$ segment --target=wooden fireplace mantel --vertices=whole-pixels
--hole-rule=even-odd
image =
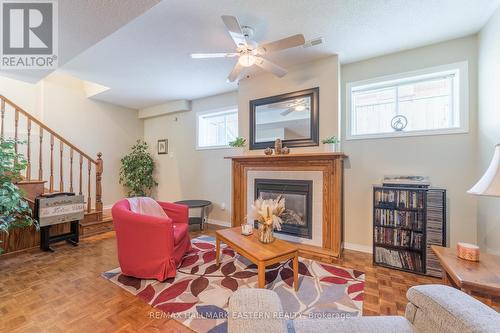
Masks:
[[[273,155],[245,155],[224,157],[232,161],[232,226],[237,226],[244,223],[247,212],[247,189],[248,171],[319,171],[323,173],[323,205],[322,247],[298,244],[301,256],[320,257],[332,260],[341,256],[343,247],[343,163],[347,156],[343,153],[305,153],[303,154]]]

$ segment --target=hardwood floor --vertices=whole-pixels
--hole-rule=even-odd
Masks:
[[[35,248],[22,253],[0,257],[0,332],[144,332],[192,332],[174,320],[166,318],[157,319],[152,317],[155,310],[136,297],[107,281],[99,275],[103,272],[118,267],[114,231],[84,239],[76,249],[68,244],[55,245],[56,253],[44,253]],[[410,286],[429,283],[441,283],[440,279],[421,276],[373,266],[370,254],[346,250],[343,260],[339,260],[334,264],[366,272],[365,298],[363,311],[364,315],[402,315],[407,304],[405,293]],[[209,225],[209,230],[203,233],[212,235],[217,227]],[[190,233],[194,237],[201,234],[198,230]]]

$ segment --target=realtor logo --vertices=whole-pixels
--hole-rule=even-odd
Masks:
[[[43,1],[37,1],[5,0],[1,2],[1,12],[0,17],[2,18],[1,31],[1,56],[0,69],[53,69],[57,67],[58,31],[58,24],[57,2],[49,0]]]

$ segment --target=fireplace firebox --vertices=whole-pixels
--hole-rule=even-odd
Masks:
[[[254,186],[255,199],[261,197],[264,199],[275,199],[280,195],[285,198],[285,210],[281,217],[283,221],[281,231],[274,231],[277,232],[303,238],[312,239],[312,188],[313,182],[309,180],[268,179],[255,179]]]

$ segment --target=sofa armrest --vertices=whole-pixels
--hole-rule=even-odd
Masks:
[[[184,223],[188,224],[189,218],[189,210],[188,206],[184,205],[171,203],[169,202],[162,202],[158,201],[158,203],[163,209],[168,216],[172,219],[174,223]]]
[[[500,315],[494,310],[470,296],[454,288],[442,285],[421,285],[410,288],[407,293],[407,297],[409,301],[406,311],[406,317],[416,328],[418,332],[498,332],[500,325]]]
[[[228,332],[235,333],[253,333],[257,332],[262,333],[266,332],[281,333],[287,333],[287,328],[286,321],[279,316],[283,311],[280,299],[274,291],[263,289],[257,289],[249,288],[247,289],[240,289],[235,292],[229,300],[228,319]]]

